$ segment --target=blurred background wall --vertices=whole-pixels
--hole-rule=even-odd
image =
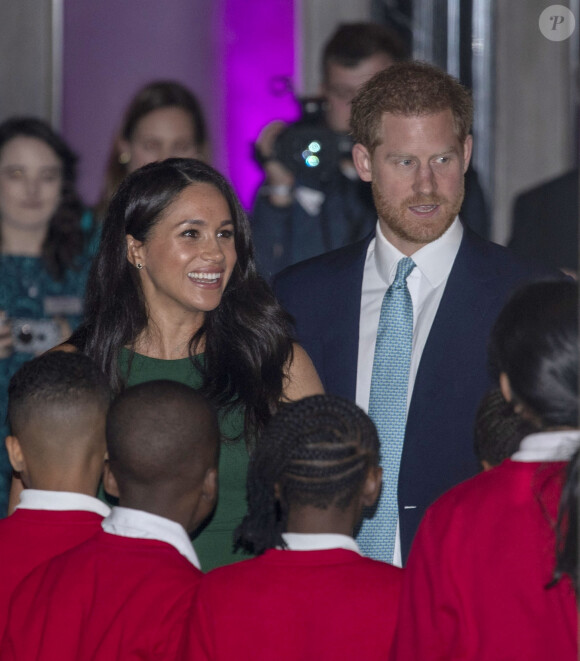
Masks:
[[[437,63],[473,87],[476,104],[475,161],[492,210],[494,239],[504,243],[509,235],[510,208],[515,193],[571,168],[578,160],[578,102],[577,85],[580,25],[579,0],[559,1],[574,12],[579,25],[570,39],[556,43],[545,38],[538,28],[539,15],[550,3],[543,0],[302,0],[66,0],[3,0],[0,4],[0,120],[14,113],[36,114],[51,120],[81,156],[81,190],[87,202],[94,203],[101,187],[106,157],[125,105],[140,86],[156,78],[173,78],[190,87],[200,97],[209,121],[214,164],[230,177],[248,208],[261,174],[252,159],[252,143],[262,126],[272,119],[294,119],[299,111],[290,91],[292,85],[297,93],[315,93],[320,79],[319,57],[322,44],[340,21],[373,19],[393,24],[412,36],[414,55]]]

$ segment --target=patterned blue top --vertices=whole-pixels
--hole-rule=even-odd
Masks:
[[[61,317],[67,320],[73,330],[81,320],[85,288],[89,269],[98,241],[98,229],[94,225],[91,214],[87,213],[83,217],[82,225],[86,238],[86,248],[76,261],[77,270],[69,269],[60,281],[53,280],[39,257],[0,255],[0,310],[5,311],[13,326],[13,336],[17,327],[21,328],[20,341],[15,340],[15,349],[9,357],[0,360],[0,518],[5,516],[11,476],[11,470],[3,440],[8,432],[6,424],[7,390],[10,378],[23,363],[59,342],[60,338],[53,322],[54,317]]]

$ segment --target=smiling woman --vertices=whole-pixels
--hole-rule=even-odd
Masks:
[[[204,571],[242,558],[233,554],[232,534],[245,513],[245,483],[248,454],[261,430],[283,400],[296,399],[323,391],[311,361],[300,347],[292,343],[288,316],[280,307],[267,284],[256,273],[248,221],[229,183],[211,167],[194,159],[170,159],[163,162],[150,164],[129,175],[112,201],[103,226],[101,245],[88,281],[85,322],[72,337],[67,348],[79,350],[92,357],[103,370],[116,392],[132,384],[162,378],[180,381],[200,390],[218,407],[223,441],[221,453],[219,502],[212,519],[194,541]]]

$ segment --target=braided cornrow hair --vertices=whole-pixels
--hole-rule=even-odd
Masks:
[[[365,480],[369,468],[379,464],[379,440],[373,423],[361,409],[350,401],[340,397],[327,395],[315,395],[283,406],[267,425],[251,459],[247,481],[248,512],[235,533],[235,545],[258,554],[269,548],[285,546],[281,535],[286,529],[289,505],[312,506],[326,510],[331,504],[346,509]],[[280,490],[280,500],[275,493],[276,483]]]

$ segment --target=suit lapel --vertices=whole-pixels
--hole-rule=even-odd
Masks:
[[[332,281],[329,291],[329,301],[325,332],[323,338],[324,373],[331,392],[353,400],[356,396],[356,381],[358,354],[360,310],[364,265],[369,244],[375,233],[355,245],[342,259],[333,272]]]

